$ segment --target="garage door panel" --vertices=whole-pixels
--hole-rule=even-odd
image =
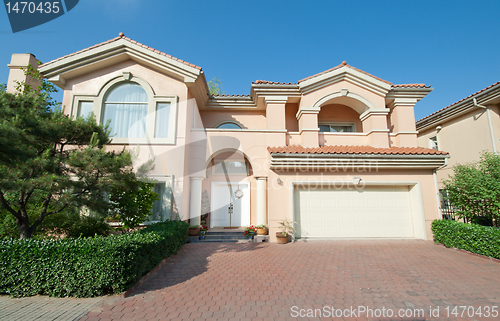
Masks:
[[[294,192],[295,217],[298,225],[297,232],[300,237],[385,237],[414,238],[414,233],[409,190],[407,186],[384,186],[382,187],[367,187],[361,191],[344,189],[326,188],[312,190],[298,189]]]

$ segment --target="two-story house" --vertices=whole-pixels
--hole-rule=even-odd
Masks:
[[[250,95],[213,96],[209,94],[205,76],[201,68],[139,43],[121,34],[116,38],[42,64],[38,69],[46,78],[64,90],[63,102],[64,112],[74,117],[87,117],[92,111],[99,123],[110,123],[114,137],[110,148],[120,149],[126,146],[140,150],[137,164],[153,158],[156,166],[150,175],[158,181],[156,189],[162,196],[155,206],[154,219],[158,220],[178,217],[198,224],[201,214],[208,214],[209,227],[227,227],[268,224],[272,241],[280,220],[289,219],[294,222],[299,238],[352,237],[359,238],[370,237],[431,239],[430,223],[439,217],[433,171],[445,163],[447,152],[418,147],[413,107],[433,89],[422,84],[396,85],[343,63],[336,67],[293,83],[281,83],[257,80],[250,85]],[[18,72],[23,63],[13,63],[12,73]],[[24,61],[35,58],[26,56]]]

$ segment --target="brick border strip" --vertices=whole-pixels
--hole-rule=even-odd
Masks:
[[[127,290],[119,294],[120,297],[125,298],[126,298],[141,285],[146,281],[159,269],[163,266],[172,255],[166,258],[161,262],[152,270],[147,274],[140,279],[134,286]]]
[[[441,243],[440,243],[436,245],[443,247],[447,249],[453,249],[457,251],[461,252],[478,257],[484,259],[485,259],[498,263],[500,263],[500,259],[495,258],[475,253],[465,250],[453,247],[447,247]]]

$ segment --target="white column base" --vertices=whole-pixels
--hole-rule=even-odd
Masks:
[[[266,182],[267,178],[265,177],[257,177],[256,194],[256,198],[257,220],[256,225],[268,224],[267,219],[267,204],[266,193],[267,195]]]
[[[190,192],[191,190],[190,197],[190,209],[189,216],[191,225],[199,225],[201,221],[201,214],[202,192],[202,182],[203,178],[199,177],[191,177]]]

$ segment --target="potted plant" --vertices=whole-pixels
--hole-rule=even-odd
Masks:
[[[188,235],[191,236],[198,236],[200,231],[200,226],[198,225],[190,225],[188,231]]]
[[[268,233],[267,225],[263,224],[259,225],[256,226],[257,235],[267,235]]]
[[[245,230],[244,234],[249,240],[253,239],[253,237],[256,233],[256,228],[252,225],[253,226],[246,227]]]
[[[295,232],[295,230],[293,226],[293,222],[287,219],[285,219],[277,223],[281,224],[280,225],[279,230],[280,228],[280,232],[277,232],[276,235],[278,244],[286,244],[290,235],[290,234]]]
[[[208,231],[208,227],[203,225],[201,225],[200,228],[200,240],[203,240],[205,237],[206,232]]]

